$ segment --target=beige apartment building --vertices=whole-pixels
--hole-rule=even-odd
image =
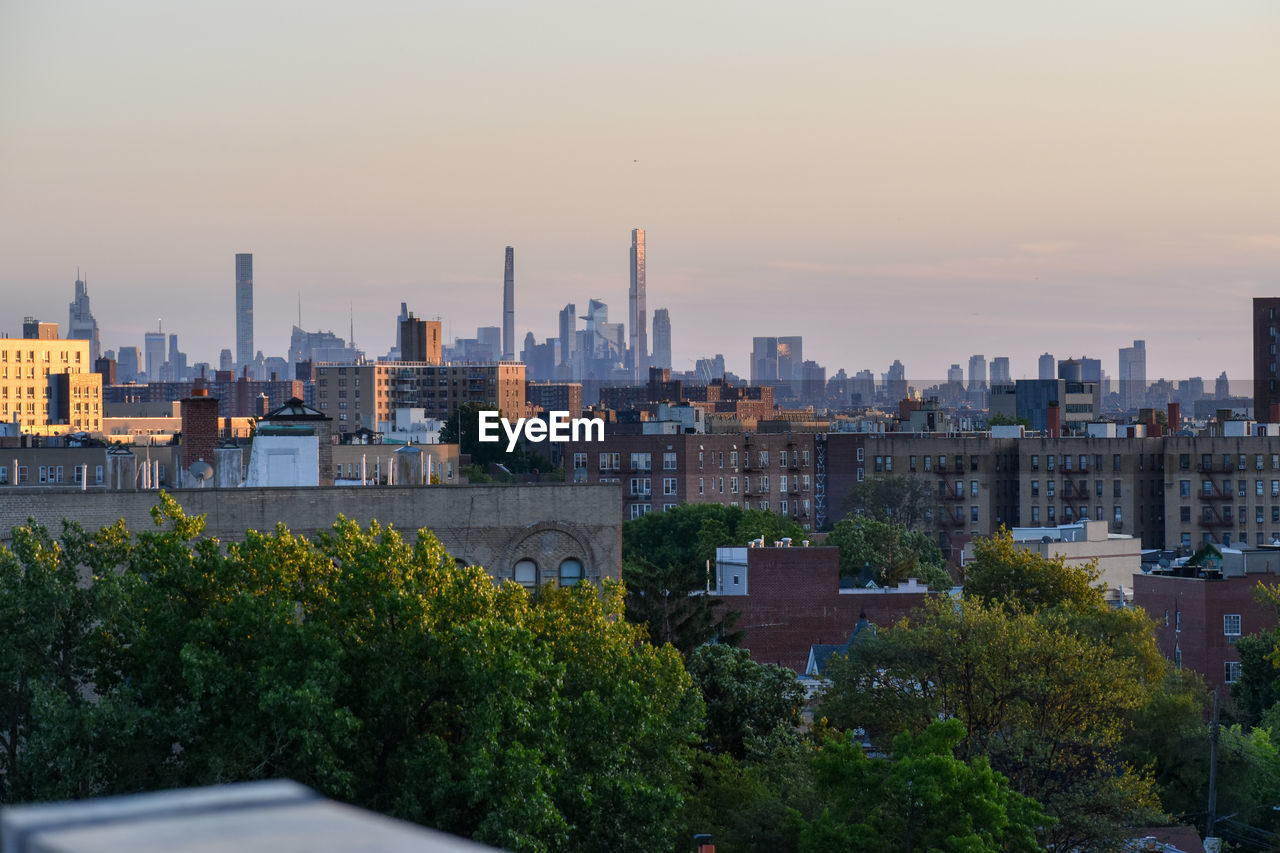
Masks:
[[[363,428],[377,431],[379,423],[391,421],[394,409],[404,407],[423,408],[427,418],[447,419],[460,406],[466,403],[488,403],[518,417],[525,415],[525,364],[518,362],[428,364],[424,362],[379,362],[364,364],[323,364],[316,367],[316,406],[334,420],[336,432],[350,432]]]
[[[19,424],[23,432],[36,435],[53,435],[71,432],[100,432],[102,423],[102,377],[94,371],[89,360],[89,340],[65,340],[54,338],[0,338],[0,421]]]

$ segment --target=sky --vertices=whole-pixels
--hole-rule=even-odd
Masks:
[[[1114,376],[1118,348],[1146,339],[1148,377],[1251,377],[1249,299],[1280,291],[1280,5],[1271,0],[1027,3],[1022,0],[883,2],[463,2],[80,2],[0,0],[0,334],[19,334],[24,315],[66,324],[77,265],[85,272],[104,349],[136,344],[161,321],[196,363],[234,345],[234,253],[255,254],[255,347],[283,357],[301,302],[302,326],[348,334],[373,357],[391,348],[399,305],[444,321],[447,341],[501,322],[503,247],[516,247],[517,336],[552,337],[562,305],[604,299],[614,320],[626,320],[630,229],[647,230],[648,309],[670,309],[676,370],[717,352],[745,376],[753,336],[804,335],[804,356],[835,369],[884,371],[896,357],[911,378],[938,377],[974,353],[1011,357],[1013,376],[1035,376],[1038,354],[1099,357]]]

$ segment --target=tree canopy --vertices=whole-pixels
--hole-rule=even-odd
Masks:
[[[687,654],[701,644],[715,638],[734,642],[733,613],[722,618],[717,608],[721,601],[710,596],[688,594],[708,587],[711,578],[707,563],[714,563],[717,547],[746,545],[750,540],[763,536],[766,541],[804,537],[803,528],[790,518],[766,511],[710,504],[685,504],[660,513],[651,513],[623,524],[623,579],[627,585],[626,610],[629,619],[646,627],[651,640],[659,644],[669,642]]]
[[[822,710],[835,726],[863,726],[875,740],[891,737],[904,729],[918,733],[938,718],[956,718],[966,730],[956,750],[965,761],[983,756],[1008,779],[1014,791],[1037,800],[1055,821],[1040,832],[1040,842],[1060,849],[1102,847],[1120,838],[1127,827],[1158,819],[1161,807],[1150,771],[1127,762],[1118,755],[1137,715],[1164,686],[1168,665],[1156,650],[1149,620],[1138,610],[1113,610],[1075,575],[1086,573],[1022,550],[1008,555],[1000,538],[979,549],[991,579],[1014,567],[1005,577],[1011,589],[1002,595],[995,586],[957,601],[943,596],[926,602],[913,618],[880,633],[847,657],[832,662],[832,686]]]
[[[852,488],[841,510],[844,514],[898,525],[910,529],[920,529],[925,525],[928,515],[936,506],[936,499],[930,496],[928,488],[919,478],[888,474],[869,477]]]
[[[928,534],[901,526],[864,517],[851,516],[838,522],[828,536],[824,544],[840,548],[840,573],[842,577],[858,578],[869,571],[871,580],[881,586],[893,586],[914,576],[936,590],[949,590],[954,583],[944,567],[945,561],[937,544]]]
[[[156,512],[159,529],[130,537],[118,526],[90,536],[71,524],[57,540],[35,525],[15,532],[15,549],[0,549],[0,615],[21,620],[22,641],[0,644],[0,730],[7,739],[0,769],[4,802],[93,795],[286,775],[342,800],[518,851],[672,848],[692,752],[703,726],[703,704],[676,651],[642,642],[642,632],[622,619],[622,588],[615,584],[543,590],[536,598],[514,583],[498,585],[479,567],[461,568],[425,530],[412,545],[393,530],[343,520],[309,542],[280,528],[225,545],[200,536],[203,525],[165,496]]]

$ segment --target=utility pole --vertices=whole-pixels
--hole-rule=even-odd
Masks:
[[[1215,836],[1216,804],[1217,788],[1217,772],[1216,763],[1219,732],[1219,702],[1220,686],[1215,687],[1214,696],[1213,714],[1211,726],[1211,744],[1208,807],[1206,831],[1206,842]]]

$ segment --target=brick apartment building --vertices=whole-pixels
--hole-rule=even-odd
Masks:
[[[218,416],[224,418],[259,417],[281,406],[291,398],[303,398],[305,383],[300,380],[251,380],[244,377],[231,377],[228,372],[219,371],[215,379],[184,382],[155,382],[142,385],[133,384],[109,386],[103,390],[107,406],[126,403],[167,403],[191,398],[197,388],[204,388],[210,397],[218,399]]]
[[[1280,548],[1269,553],[1245,552],[1250,559],[1248,571],[1210,571],[1205,577],[1181,577],[1168,575],[1140,574],[1134,576],[1134,604],[1143,608],[1155,623],[1156,640],[1161,652],[1177,666],[1199,672],[1210,687],[1224,687],[1224,699],[1229,699],[1228,686],[1240,677],[1240,658],[1234,644],[1240,637],[1273,629],[1277,622],[1275,613],[1260,606],[1254,599],[1254,591],[1259,584],[1275,585],[1280,582]]]
[[[806,547],[800,542],[782,546],[718,548],[712,594],[723,601],[723,609],[740,614],[734,628],[743,632],[743,645],[757,662],[774,663],[804,674],[812,645],[844,643],[862,618],[879,627],[889,627],[921,605],[929,591],[915,583],[892,589],[840,589],[838,549],[829,547]]]
[[[90,362],[88,340],[58,339],[56,324],[40,324],[32,334],[44,334],[46,337],[0,338],[0,422],[17,423],[27,434],[50,435],[71,432],[99,432],[103,413],[102,374],[95,373]]]
[[[623,494],[624,518],[638,518],[651,511],[661,511],[685,503],[709,503],[769,510],[789,516],[808,529],[816,529],[825,517],[824,490],[818,485],[823,473],[819,436],[812,433],[777,433],[773,434],[683,434],[657,435],[611,434],[602,442],[569,442],[564,445],[566,478],[575,483],[617,483]]]
[[[440,365],[418,362],[377,362],[365,364],[322,364],[315,367],[315,388],[316,408],[334,419],[337,431],[353,431],[360,428],[376,430],[379,424],[391,421],[393,409],[405,407],[422,408],[426,418],[448,419],[458,407],[467,403],[485,403],[499,407],[502,411],[522,416],[526,413],[525,365],[519,362],[451,363]]]

